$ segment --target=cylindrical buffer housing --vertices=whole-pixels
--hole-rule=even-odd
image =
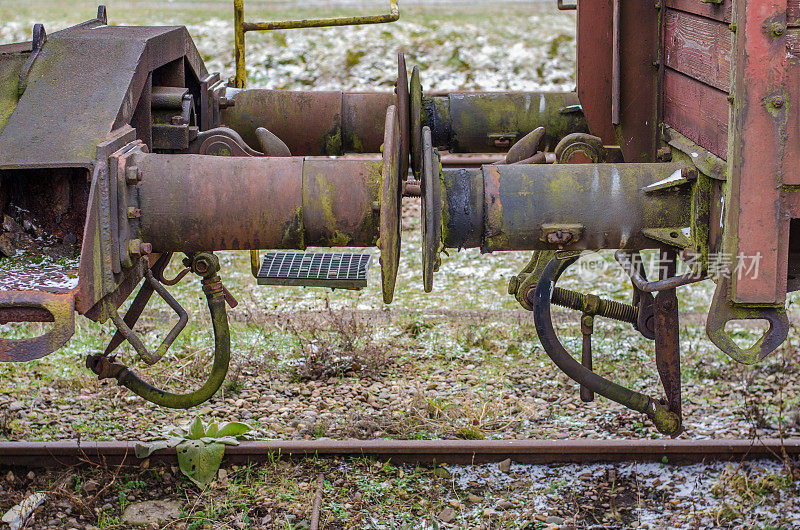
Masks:
[[[293,155],[324,155],[337,156],[346,153],[377,153],[383,141],[385,112],[388,106],[395,104],[396,96],[391,92],[294,91],[260,89],[230,90],[229,98],[234,104],[222,110],[222,123],[238,132],[253,149],[260,149],[255,133],[256,128],[264,127],[279,137],[289,148]],[[561,138],[574,132],[589,132],[575,92],[455,92],[423,98],[422,125],[431,127],[434,146],[460,153],[505,152],[513,143],[538,127],[546,128],[545,146],[552,150]]]
[[[514,143],[538,127],[544,127],[546,131],[544,146],[551,151],[561,139],[569,134],[579,132],[589,133],[588,126],[575,92],[456,92],[444,95],[423,98],[424,115],[423,124],[431,128],[434,147],[446,147],[453,153],[494,152],[505,152]]]
[[[155,252],[178,252],[257,249],[303,249],[308,246],[374,246],[378,238],[380,216],[377,208],[383,163],[381,159],[342,160],[310,157],[261,158],[142,154],[137,156],[135,162],[141,173],[138,192],[141,212],[140,235],[142,240],[151,243]]]
[[[443,221],[443,243],[446,248],[480,248],[485,252],[500,251],[554,249],[577,250],[657,248],[660,244],[643,233],[649,229],[689,227],[691,187],[685,184],[646,192],[645,187],[653,183],[681,176],[681,164],[660,164],[636,164],[488,165],[478,169],[442,170]]]
[[[246,142],[256,150],[260,149],[255,133],[256,128],[263,127],[275,134],[286,144],[293,155],[321,155],[338,156],[346,152],[367,153],[378,153],[383,140],[386,109],[395,103],[395,93],[389,92],[345,93],[338,91],[298,91],[255,89],[232,91],[230,97],[234,104],[222,111],[222,123],[238,132]]]

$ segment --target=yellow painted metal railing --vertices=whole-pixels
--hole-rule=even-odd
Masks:
[[[235,63],[236,63],[235,88],[245,88],[247,76],[245,56],[245,34],[249,31],[266,31],[290,29],[371,24],[390,23],[398,20],[400,16],[397,0],[390,0],[390,12],[386,14],[316,19],[308,19],[262,22],[248,22],[244,20],[244,0],[234,0]]]

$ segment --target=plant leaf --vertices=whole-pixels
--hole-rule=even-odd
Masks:
[[[245,423],[239,422],[228,422],[220,426],[216,436],[218,438],[233,436],[238,436],[246,433],[250,431],[251,427]]]
[[[225,437],[216,438],[215,437],[214,442],[219,443],[226,445],[239,445],[239,442],[235,437],[231,436],[227,436]]]
[[[177,451],[179,466],[182,473],[194,483],[200,487],[204,488],[213,481],[220,466],[224,455],[225,445],[218,443],[205,443],[199,440],[186,440],[177,446]]]
[[[215,438],[218,436],[218,432],[219,428],[217,421],[211,421],[207,426],[205,430],[205,437]]]
[[[170,436],[165,439],[155,440],[147,442],[137,442],[134,447],[136,457],[141,459],[149,457],[154,452],[158,450],[165,449],[176,446],[183,441],[183,437]]]
[[[204,436],[205,436],[205,430],[202,421],[198,415],[192,423],[188,428],[188,431],[186,437],[192,440],[197,440]]]

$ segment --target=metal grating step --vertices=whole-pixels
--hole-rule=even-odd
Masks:
[[[358,290],[367,286],[367,274],[372,258],[370,254],[362,253],[304,252],[267,252],[257,276],[257,283],[261,285],[305,286],[323,287]]]

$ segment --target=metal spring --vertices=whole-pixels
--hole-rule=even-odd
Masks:
[[[596,314],[603,317],[630,323],[636,325],[638,318],[638,308],[631,305],[609,300],[600,299],[599,309]],[[579,311],[584,311],[586,304],[586,295],[581,293],[559,287],[555,287],[551,298],[551,302],[556,305]]]

